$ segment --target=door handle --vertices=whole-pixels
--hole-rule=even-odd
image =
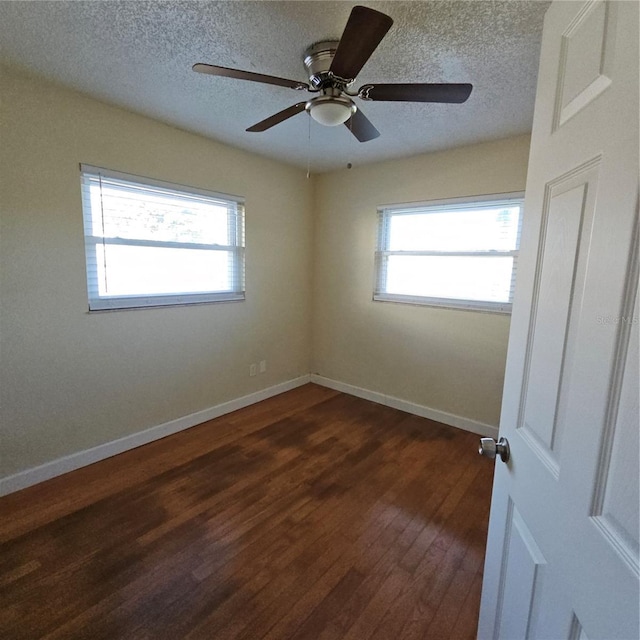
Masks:
[[[502,437],[496,442],[495,438],[485,437],[480,439],[480,446],[477,452],[481,455],[495,460],[497,454],[505,464],[510,458],[510,449],[508,441],[506,438]]]

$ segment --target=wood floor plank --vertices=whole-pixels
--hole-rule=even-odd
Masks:
[[[0,548],[0,637],[15,640],[86,638],[226,640],[472,638],[476,629],[493,466],[477,456],[475,435],[311,384],[305,386],[164,439],[1,499]]]
[[[465,601],[461,604],[458,618],[455,625],[450,627],[448,636],[450,640],[475,640],[477,632],[477,625],[480,607],[480,601],[482,582],[482,573],[476,573],[470,590]]]

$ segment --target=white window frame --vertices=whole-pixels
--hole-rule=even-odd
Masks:
[[[85,241],[86,270],[89,311],[99,311],[185,305],[245,300],[244,272],[245,251],[244,246],[244,198],[162,181],[89,165],[80,164],[81,186]],[[179,198],[182,193],[187,198],[204,199],[218,205],[226,206],[232,245],[203,244],[165,241],[146,238],[133,239],[105,237],[101,235],[94,235],[93,217],[102,215],[102,211],[91,211],[90,185],[105,178],[112,179],[138,187],[145,187],[174,194]],[[231,291],[186,292],[171,294],[110,295],[100,294],[98,282],[97,257],[97,245],[111,244],[146,247],[162,247],[166,248],[231,252],[233,262],[233,285]]]
[[[507,314],[511,313],[517,268],[524,203],[524,192],[512,192],[508,193],[464,197],[418,203],[385,205],[378,207],[378,235],[375,262],[374,301],[391,302]],[[480,208],[499,206],[503,204],[520,204],[520,212],[517,236],[517,250],[509,251],[393,251],[388,250],[390,219],[396,215],[408,215],[420,213],[456,211],[476,205]],[[514,259],[511,277],[510,297],[508,302],[502,302],[404,295],[386,292],[386,268],[388,257],[393,255],[441,256],[500,257],[510,256]]]

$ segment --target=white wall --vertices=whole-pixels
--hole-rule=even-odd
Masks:
[[[372,301],[378,205],[424,201],[463,196],[524,191],[529,147],[529,135],[411,158],[319,175],[315,186],[315,255],[313,317],[313,371],[322,376],[371,391],[394,397],[432,409],[493,426],[498,425],[510,316]]]
[[[1,142],[0,365],[1,407],[0,477],[104,443],[310,372],[310,298],[312,235],[312,189],[302,170],[242,152],[0,67],[2,104]],[[246,302],[87,314],[79,162],[246,197],[247,295]],[[266,358],[268,373],[248,378],[248,364]]]

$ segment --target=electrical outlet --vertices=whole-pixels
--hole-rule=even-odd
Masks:
[[[267,370],[267,361],[265,360],[261,360],[259,364],[259,373],[265,373]]]
[[[254,363],[253,363],[249,365],[249,375],[252,377],[257,375],[257,365]]]

